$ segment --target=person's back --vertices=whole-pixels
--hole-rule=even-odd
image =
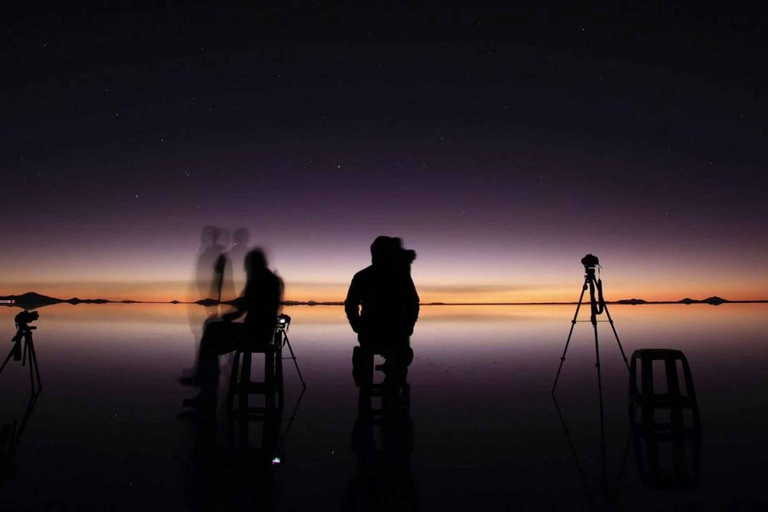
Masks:
[[[369,344],[376,346],[395,344],[401,342],[407,343],[407,339],[412,333],[419,311],[419,298],[407,267],[402,264],[401,255],[403,250],[399,239],[387,237],[378,237],[371,246],[372,264],[354,275],[344,304],[348,319],[362,346]]]
[[[255,343],[268,343],[272,338],[280,310],[283,294],[283,282],[277,275],[268,268],[265,255],[260,249],[253,249],[246,255],[245,264],[247,280],[243,293],[234,303],[237,310],[223,316],[223,320],[230,321],[246,314],[244,321],[247,339]]]
[[[255,332],[258,338],[270,337],[274,330],[279,312],[283,289],[282,280],[266,267],[255,272],[255,275],[249,276],[243,295],[242,300],[239,304],[240,308],[247,312],[244,322],[250,331]]]
[[[353,328],[358,334],[361,344],[371,342],[378,345],[387,341],[410,336],[417,318],[419,309],[419,299],[411,277],[395,266],[371,265],[356,274],[351,283],[345,304],[346,313]]]

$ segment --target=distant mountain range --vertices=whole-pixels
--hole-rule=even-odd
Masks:
[[[702,304],[719,305],[733,302],[737,303],[750,302],[767,302],[762,300],[758,301],[731,301],[717,296],[713,296],[705,299],[699,300],[689,298],[685,298],[678,301],[646,301],[642,299],[624,299],[615,302],[621,304],[639,305],[644,304]]]
[[[152,302],[132,300],[82,299],[76,297],[68,299],[63,299],[46,296],[35,292],[28,292],[20,295],[0,296],[0,305],[29,309],[33,309],[56,304],[66,303],[75,305],[80,304],[92,304],[121,303],[125,304],[142,303],[196,304],[208,307],[224,304],[232,305],[236,301],[218,301],[214,299],[204,299],[193,302],[184,302],[176,300],[165,302]],[[610,304],[638,305],[653,304],[707,304],[716,306],[727,303],[766,303],[768,300],[728,300],[717,296],[713,296],[705,299],[698,299],[686,298],[676,301],[648,301],[636,298],[606,302]],[[421,304],[425,305],[562,305],[575,304],[575,302],[520,302],[498,303],[457,303],[434,302]],[[340,306],[344,303],[340,301],[283,301],[284,306],[309,305],[307,306]]]
[[[76,297],[68,299],[63,299],[55,298],[32,292],[28,292],[21,295],[0,296],[0,301],[5,305],[21,307],[27,309],[62,303],[77,304],[85,303],[102,304],[110,302],[115,302],[104,299],[81,299]]]

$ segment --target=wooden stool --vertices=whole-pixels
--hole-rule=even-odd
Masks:
[[[260,415],[274,411],[277,406],[278,395],[282,395],[283,387],[282,355],[281,346],[272,342],[260,344],[246,344],[235,350],[232,365],[227,401],[227,408],[230,413],[245,415]],[[251,381],[252,354],[264,354],[264,366],[263,381]],[[263,395],[265,399],[263,407],[252,407],[248,405],[249,395]],[[236,409],[234,405],[236,395],[238,403]]]

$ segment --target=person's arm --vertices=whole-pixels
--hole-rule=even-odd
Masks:
[[[242,316],[245,312],[245,310],[241,309],[237,309],[237,310],[229,312],[223,315],[222,316],[222,320],[226,322],[232,321],[237,319]]]
[[[232,306],[236,309],[227,313],[222,316],[222,320],[226,322],[232,321],[237,319],[247,312],[247,302],[245,296],[246,291],[245,289],[242,296],[237,298],[232,302]]]
[[[409,303],[410,325],[410,333],[411,335],[416,322],[417,322],[420,310],[420,299],[419,297],[412,279],[409,276]]]
[[[360,325],[360,306],[361,300],[360,285],[358,276],[356,275],[352,280],[344,304],[346,316],[354,332],[358,333]]]

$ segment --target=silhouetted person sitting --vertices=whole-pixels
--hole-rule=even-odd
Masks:
[[[268,268],[266,258],[262,250],[254,249],[247,253],[245,260],[246,284],[242,294],[234,303],[237,311],[225,314],[222,319],[226,321],[234,320],[245,314],[245,330],[244,334],[248,343],[258,344],[271,342],[275,329],[283,295],[283,281]]]
[[[396,385],[404,385],[408,366],[412,358],[409,339],[419,315],[419,298],[410,275],[410,265],[415,258],[415,252],[403,249],[401,239],[379,235],[371,246],[372,265],[355,274],[350,285],[345,303],[346,314],[352,328],[358,335],[360,349],[353,352],[353,375],[358,386],[371,381],[372,376],[369,362],[374,354],[380,354],[387,359],[383,367],[386,377],[385,382]]]
[[[201,389],[197,398],[185,401],[183,405],[204,408],[215,408],[218,383],[220,370],[218,357],[240,347],[264,345],[272,342],[273,336],[282,299],[283,289],[282,280],[268,268],[265,254],[259,249],[253,249],[246,255],[245,264],[247,280],[243,293],[235,302],[236,311],[225,314],[222,318],[223,322],[210,319],[206,322],[200,348],[197,370],[193,376],[181,379],[182,384],[199,385]],[[229,323],[243,315],[246,315],[243,324]]]

